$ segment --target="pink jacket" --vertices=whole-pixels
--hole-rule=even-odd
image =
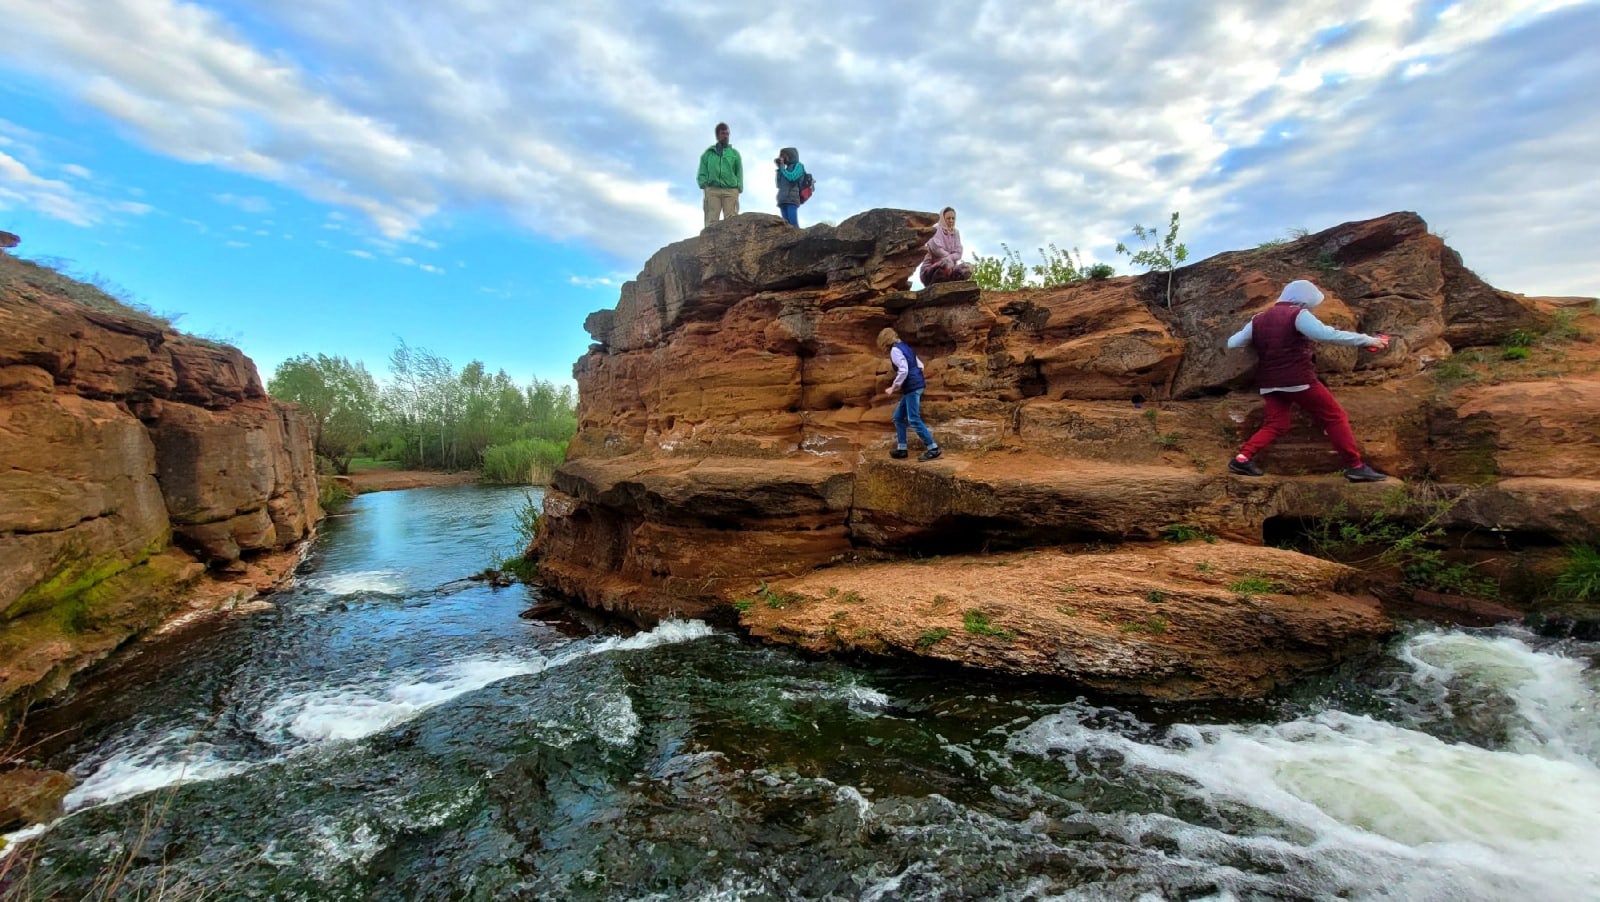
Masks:
[[[928,266],[947,257],[951,263],[959,262],[963,252],[962,243],[958,231],[948,231],[941,225],[937,225],[933,236],[925,245],[926,253],[921,265]]]

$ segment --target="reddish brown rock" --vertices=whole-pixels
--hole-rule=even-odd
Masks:
[[[77,781],[67,773],[29,768],[17,768],[0,773],[0,831],[14,829],[21,826],[52,821],[62,815],[62,801]]]
[[[1345,224],[1282,246],[1223,254],[1176,271],[1169,310],[1164,273],[1002,293],[979,292],[970,282],[906,290],[933,217],[904,211],[871,211],[834,228],[782,229],[774,217],[744,216],[657,252],[611,310],[593,314],[586,324],[597,343],[577,364],[579,430],[550,495],[537,546],[543,572],[561,591],[644,620],[718,611],[739,578],[777,580],[864,559],[892,568],[930,554],[1149,542],[1178,524],[1254,546],[1330,516],[1432,519],[1453,535],[1488,529],[1556,546],[1600,533],[1590,476],[1599,460],[1593,391],[1600,350],[1571,332],[1593,331],[1593,305],[1518,296],[1485,285],[1413,213]],[[1318,315],[1335,326],[1393,336],[1384,353],[1324,345],[1317,352],[1319,371],[1346,405],[1367,459],[1412,484],[1349,485],[1322,433],[1302,420],[1262,458],[1270,475],[1256,480],[1231,476],[1224,463],[1261,419],[1260,397],[1248,386],[1254,355],[1225,349],[1225,339],[1298,277],[1314,280],[1328,296]],[[887,362],[873,341],[883,327],[894,326],[928,365],[924,411],[947,455],[931,464],[891,460]],[[1330,613],[1331,657],[1372,637],[1371,623],[1338,640],[1351,623]],[[1527,361],[1502,360],[1502,340],[1548,335]],[[1319,603],[1302,614],[1311,632]]]
[[[940,558],[911,564],[874,564],[831,568],[752,589],[741,603],[741,621],[757,636],[819,652],[847,652],[899,658],[920,658],[1021,675],[1060,677],[1101,691],[1177,700],[1260,697],[1300,673],[1330,665],[1386,636],[1391,628],[1376,599],[1355,589],[1360,582],[1348,567],[1277,549],[1194,542],[1100,553],[1026,552],[1018,554]]]
[[[41,266],[0,256],[0,485],[0,725],[9,711],[59,689],[72,674],[166,617],[182,588],[199,576],[191,560],[164,554],[174,537],[217,565],[303,541],[320,515],[309,432],[295,408],[267,399],[252,363],[235,348],[177,334],[164,322]]]

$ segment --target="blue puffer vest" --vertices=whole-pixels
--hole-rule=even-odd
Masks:
[[[902,341],[896,343],[893,347],[899,349],[906,359],[908,370],[906,378],[901,387],[902,393],[908,393],[925,388],[925,380],[922,370],[918,365],[916,353],[906,342]]]

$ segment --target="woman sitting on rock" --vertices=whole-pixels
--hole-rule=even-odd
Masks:
[[[963,250],[960,236],[955,226],[956,215],[953,208],[947,206],[941,212],[940,221],[933,236],[925,245],[926,253],[921,265],[921,281],[924,286],[953,281],[969,280],[972,276],[972,265],[961,261]]]

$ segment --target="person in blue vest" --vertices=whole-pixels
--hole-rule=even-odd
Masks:
[[[1255,376],[1265,408],[1264,425],[1246,441],[1227,467],[1234,474],[1255,477],[1265,473],[1253,458],[1291,428],[1292,409],[1298,405],[1321,427],[1343,461],[1345,479],[1354,482],[1381,482],[1387,477],[1363,461],[1345,411],[1316,375],[1313,358],[1316,342],[1325,342],[1380,350],[1390,344],[1387,335],[1375,336],[1338,330],[1321,322],[1310,310],[1322,302],[1324,294],[1307,280],[1295,280],[1285,286],[1276,304],[1256,316],[1226,342],[1229,349],[1253,346],[1259,356]]]
[[[896,448],[889,453],[892,458],[903,459],[908,458],[907,441],[908,426],[915,431],[926,448],[917,460],[928,461],[941,457],[942,452],[921,417],[921,400],[925,386],[924,367],[912,348],[900,338],[894,329],[885,327],[876,337],[879,348],[889,351],[890,361],[896,372],[895,378],[885,393],[892,396],[898,391],[901,397],[893,416],[896,433]]]

